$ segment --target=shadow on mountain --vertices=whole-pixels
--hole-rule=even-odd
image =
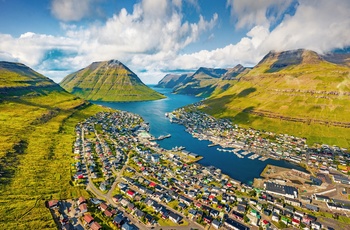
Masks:
[[[256,91],[256,88],[252,87],[248,88],[247,88],[243,90],[239,93],[238,93],[236,97],[240,97],[239,98],[248,96],[250,94]]]
[[[207,112],[212,115],[221,117],[222,113],[228,110],[227,105],[228,104],[233,100],[236,95],[227,95],[222,97],[216,98],[212,98],[206,99],[206,103],[204,104],[208,105],[203,109]]]
[[[256,108],[253,106],[251,106],[244,109],[233,117],[232,119],[234,123],[242,124],[246,125],[250,125],[256,120],[260,118],[253,116],[252,116],[250,112]]]
[[[282,52],[278,55],[277,60],[277,61],[273,63],[270,67],[270,69],[265,72],[270,73],[271,73],[280,71],[290,66],[294,65],[298,65],[302,63],[303,59],[302,55],[304,51],[300,50],[293,50],[291,51]]]
[[[26,149],[27,149],[28,143],[24,140],[22,140],[15,144],[12,150],[6,152],[6,153],[4,157],[0,158],[0,185],[3,186],[8,185],[11,181],[15,174],[16,168],[18,167],[19,163],[19,155],[24,154]]]

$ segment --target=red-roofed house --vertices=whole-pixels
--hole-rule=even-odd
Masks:
[[[83,203],[79,205],[80,212],[83,213],[84,213],[88,211],[87,204],[85,203]]]
[[[108,208],[107,204],[103,203],[101,203],[100,206],[99,206],[102,211],[104,211],[108,209]]]
[[[112,217],[113,215],[114,214],[110,211],[109,210],[105,210],[104,212],[105,216]]]
[[[296,226],[299,226],[300,224],[300,220],[293,218],[292,220],[292,224]]]
[[[86,199],[85,198],[81,196],[82,197],[79,197],[78,203],[79,205],[83,203],[86,203]]]
[[[84,221],[88,224],[92,223],[94,220],[94,218],[89,214],[85,214],[84,217]]]
[[[90,229],[93,230],[98,230],[102,229],[101,225],[96,222],[94,222],[90,225]]]
[[[157,184],[153,182],[150,182],[149,186],[151,187],[155,187]]]
[[[49,208],[53,209],[54,208],[58,208],[59,204],[59,201],[57,200],[52,200],[48,202],[48,204]]]
[[[132,198],[135,196],[135,192],[131,190],[128,190],[127,193],[128,196]]]
[[[264,219],[262,222],[261,226],[264,228],[266,228],[270,225],[269,221],[268,221]]]

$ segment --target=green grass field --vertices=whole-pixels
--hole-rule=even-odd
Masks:
[[[0,131],[0,169],[2,174],[0,184],[0,229],[57,229],[49,211],[45,206],[45,202],[51,199],[58,199],[75,198],[81,195],[88,197],[88,193],[81,188],[72,186],[71,180],[72,144],[75,139],[74,127],[77,123],[87,117],[106,109],[95,105],[89,105],[85,102],[58,88],[45,90],[45,94],[34,96],[21,96],[6,98],[0,103],[0,118],[1,122]]]

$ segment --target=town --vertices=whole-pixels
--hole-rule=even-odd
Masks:
[[[153,136],[149,134],[149,126],[140,116],[127,112],[99,113],[76,125],[76,140],[73,145],[72,172],[72,183],[89,191],[90,197],[77,197],[71,200],[49,200],[48,206],[59,228],[64,229],[241,229],[280,229],[288,227],[314,229],[346,229],[350,221],[349,180],[346,174],[348,169],[348,156],[345,149],[324,145],[314,148],[309,148],[304,139],[285,135],[277,135],[261,131],[240,128],[227,120],[218,120],[196,110],[196,104],[191,107],[179,109],[167,115],[171,121],[184,125],[187,131],[197,138],[210,141],[224,150],[228,148],[240,149],[244,152],[253,152],[256,158],[274,158],[286,160],[303,165],[308,169],[304,171],[289,170],[269,164],[261,174],[262,178],[256,179],[253,185],[246,185],[222,173],[220,169],[210,166],[205,166],[195,163],[200,159],[199,155],[177,148],[166,150],[159,147]]]

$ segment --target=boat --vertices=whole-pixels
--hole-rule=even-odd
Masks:
[[[168,135],[161,135],[156,139],[159,140],[163,140],[163,139],[171,137],[171,134],[166,134]]]

